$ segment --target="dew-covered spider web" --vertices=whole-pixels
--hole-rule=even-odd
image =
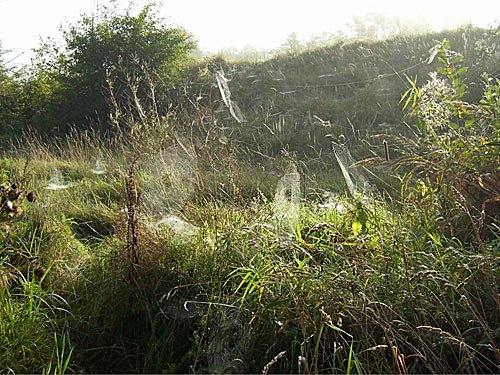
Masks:
[[[46,189],[51,190],[61,190],[66,189],[75,185],[75,184],[71,182],[67,182],[59,169],[55,168],[52,172],[51,176],[47,183],[46,188]]]
[[[216,77],[217,83],[222,99],[224,103],[228,109],[232,117],[239,123],[245,122],[243,115],[237,102],[231,99],[231,93],[228,84],[228,80],[225,76],[223,70],[216,71]]]
[[[97,175],[103,175],[107,173],[106,167],[104,162],[102,154],[96,158],[94,166],[91,170],[91,172]]]
[[[168,216],[164,217],[156,223],[157,228],[163,225],[168,228],[172,231],[178,236],[182,238],[191,237],[196,236],[199,232],[200,228],[193,225],[183,220],[176,216]]]
[[[352,156],[348,148],[345,144],[338,144],[334,143],[333,146],[335,157],[339,165],[347,185],[348,190],[353,196],[365,193],[371,190],[371,187],[366,177],[360,167],[355,167],[356,161]]]
[[[178,217],[179,214],[182,209],[184,204],[192,194],[196,177],[196,170],[197,166],[196,157],[194,151],[186,147],[179,141],[176,145],[165,149],[153,155],[146,160],[141,171],[143,201],[147,216],[153,219],[158,226],[164,225],[180,236],[184,237],[193,235],[197,233],[198,228]]]
[[[300,190],[300,175],[295,164],[294,163],[290,163],[284,175],[280,179],[277,184],[273,203],[274,205],[274,217],[278,227],[285,229],[293,230],[296,225],[300,215],[300,199],[301,195]]]

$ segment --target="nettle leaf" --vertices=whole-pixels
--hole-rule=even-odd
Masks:
[[[445,66],[448,65],[448,61],[444,58],[441,56],[439,57],[437,58],[439,59],[437,59],[439,63]]]
[[[363,207],[358,203],[359,207],[357,207],[356,212],[356,216],[352,224],[352,229],[355,236],[364,231],[367,229],[368,217],[367,213]]]

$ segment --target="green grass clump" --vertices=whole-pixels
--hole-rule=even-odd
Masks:
[[[21,332],[20,339],[7,341],[4,363],[17,372],[41,371],[49,366],[89,372],[258,372],[284,351],[268,368],[274,372],[290,373],[305,372],[349,373],[354,372],[495,372],[498,311],[497,287],[499,266],[497,242],[484,242],[481,250],[448,235],[431,222],[420,220],[429,208],[418,205],[418,195],[409,196],[416,204],[403,206],[372,196],[354,198],[344,195],[312,196],[300,203],[300,215],[294,225],[279,225],[271,197],[250,194],[241,205],[237,195],[230,199],[214,199],[212,186],[202,202],[188,200],[177,216],[197,228],[189,234],[159,225],[140,207],[137,225],[139,259],[135,265],[127,253],[127,215],[125,211],[124,178],[109,180],[83,180],[77,185],[61,191],[42,191],[38,202],[22,202],[23,213],[7,223],[10,232],[3,235],[2,253],[4,330],[10,339],[9,332]],[[93,229],[83,230],[81,223],[88,223]],[[45,273],[37,279],[39,266]],[[30,345],[35,335],[37,347]]]
[[[76,266],[75,262],[80,256],[82,250],[69,233],[63,222],[47,226],[33,218],[23,217],[9,225],[5,224],[2,242],[0,273],[0,322],[2,354],[0,358],[1,367],[15,373],[36,372],[45,371],[49,365],[59,369],[67,366],[70,356],[70,344],[66,341],[67,333],[63,323],[69,316],[68,305],[63,296],[64,292],[60,287],[65,284],[61,279],[70,280]],[[57,364],[51,364],[55,357],[59,355]],[[62,357],[62,353],[66,350],[66,355]]]

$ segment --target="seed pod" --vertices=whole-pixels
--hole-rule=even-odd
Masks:
[[[34,269],[34,272],[35,276],[40,277],[40,278],[44,275],[46,271],[45,268],[39,265]]]
[[[21,194],[21,192],[17,189],[11,188],[7,193],[7,198],[12,201],[16,201],[18,199]],[[15,186],[15,184],[14,184],[11,186]]]
[[[384,139],[383,142],[385,154],[385,158],[386,162],[389,162],[390,161],[389,150],[388,142]]]
[[[37,197],[35,192],[34,191],[30,191],[26,196],[26,198],[30,203],[34,203],[36,201]]]

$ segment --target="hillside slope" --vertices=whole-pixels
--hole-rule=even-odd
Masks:
[[[477,102],[482,91],[481,74],[485,72],[494,77],[500,74],[500,53],[494,49],[500,43],[500,35],[497,31],[470,28],[410,37],[400,37],[378,42],[351,42],[309,51],[299,55],[283,55],[261,63],[229,63],[220,58],[213,59],[206,66],[194,68],[189,92],[191,98],[197,97],[197,109],[204,111],[206,121],[213,121],[220,130],[217,136],[232,139],[240,145],[260,149],[264,154],[277,155],[282,149],[299,154],[316,154],[330,149],[330,140],[324,137],[329,134],[336,136],[342,134],[352,141],[367,139],[373,134],[403,131],[404,112],[399,100],[409,86],[407,78],[415,79],[418,86],[426,81],[430,72],[436,71],[439,63],[430,57],[436,44],[446,38],[451,42],[452,49],[464,56],[463,65],[470,68],[465,77],[469,95],[466,100]],[[215,78],[217,70],[226,78],[232,101],[236,102],[243,119],[241,124],[233,117],[221,98]],[[192,105],[186,102],[188,108],[192,110]]]

